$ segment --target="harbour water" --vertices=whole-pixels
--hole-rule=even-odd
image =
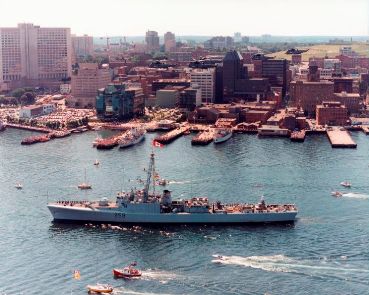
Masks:
[[[191,146],[191,136],[182,137],[161,149],[156,149],[159,176],[172,182],[169,186],[174,198],[184,196],[207,196],[213,200],[232,202],[257,202],[262,194],[267,202],[296,203],[299,208],[298,221],[293,225],[282,225],[222,227],[200,226],[191,227],[181,226],[163,228],[129,227],[114,230],[74,225],[53,224],[51,216],[46,207],[47,201],[62,199],[97,199],[103,197],[114,197],[119,190],[141,185],[135,179],[144,177],[154,134],[147,134],[145,141],[132,148],[100,151],[91,147],[98,133],[90,132],[31,146],[21,146],[19,141],[30,132],[9,129],[0,134],[0,294],[86,294],[86,285],[98,282],[111,284],[125,294],[369,294],[369,138],[361,133],[352,133],[358,149],[332,149],[325,135],[309,135],[303,143],[294,143],[282,138],[258,138],[254,135],[237,134],[223,145]],[[114,280],[111,269],[125,265],[135,260],[143,271],[143,277],[138,280]],[[77,184],[83,181],[85,167],[88,181],[93,186],[91,191],[78,191]],[[341,198],[335,198],[330,195],[335,189],[346,193]],[[340,187],[340,181],[352,181],[352,189]],[[81,280],[73,280],[73,272],[77,268],[81,274]],[[23,184],[23,190],[16,190],[14,186],[18,181]],[[227,260],[219,261],[216,255],[223,255]],[[98,167],[93,165],[96,158],[101,162]]]

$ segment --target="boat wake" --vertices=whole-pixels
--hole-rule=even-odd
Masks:
[[[326,259],[322,260],[302,260],[290,258],[283,255],[261,256],[251,256],[247,257],[235,256],[227,256],[213,255],[214,259],[211,262],[226,265],[236,265],[263,270],[271,272],[280,272],[300,274],[322,278],[331,277],[338,279],[348,280],[359,275],[366,277],[369,273],[369,269],[352,268],[347,262],[347,258],[345,259],[330,261]]]
[[[365,194],[357,193],[349,192],[351,193],[344,193],[342,196],[342,197],[356,199],[368,200],[369,199],[369,195]]]
[[[178,275],[174,273],[158,270],[150,269],[146,269],[148,270],[142,271],[142,276],[141,278],[145,280],[157,280],[161,282],[162,283],[166,283],[171,280],[174,280],[179,278],[179,275]]]

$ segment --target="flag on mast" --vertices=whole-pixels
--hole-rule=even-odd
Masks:
[[[74,270],[73,276],[74,274],[74,279],[79,280],[80,280],[81,276],[80,275],[80,271],[78,270]]]
[[[155,147],[163,148],[165,146],[159,142],[155,140],[152,141],[152,146]]]

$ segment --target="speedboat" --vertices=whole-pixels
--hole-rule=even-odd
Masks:
[[[98,166],[100,164],[98,160],[96,159],[94,163],[95,166]]]
[[[143,273],[139,270],[132,267],[137,265],[135,264],[137,263],[133,263],[128,266],[127,266],[122,269],[113,269],[113,275],[118,278],[129,278],[140,277],[142,274]]]
[[[15,188],[19,190],[23,188],[23,185],[21,183],[17,183],[15,186]]]
[[[105,293],[112,293],[114,289],[111,285],[107,284],[98,284],[94,285],[87,285],[88,293],[96,293],[100,294]]]
[[[335,191],[331,192],[331,195],[335,197],[342,197],[343,195],[343,193],[338,191]]]
[[[345,187],[349,187],[347,188],[351,187],[351,183],[347,181],[343,181],[345,182],[341,182],[340,185]]]

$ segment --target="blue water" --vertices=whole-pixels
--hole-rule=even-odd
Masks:
[[[262,194],[268,202],[296,203],[299,208],[298,221],[293,225],[219,227],[203,226],[190,227],[182,226],[164,228],[132,227],[115,230],[73,225],[54,224],[46,206],[47,201],[62,199],[94,199],[114,196],[117,191],[139,185],[134,179],[144,176],[143,168],[147,166],[153,134],[148,135],[146,141],[132,148],[121,150],[97,151],[91,144],[97,133],[90,132],[31,146],[21,146],[19,141],[30,132],[8,129],[0,135],[0,294],[86,294],[86,285],[98,282],[111,284],[116,287],[117,294],[359,294],[369,294],[369,138],[361,133],[354,133],[353,138],[359,144],[357,149],[332,149],[325,135],[309,136],[304,143],[292,143],[287,139],[258,138],[253,135],[235,135],[230,141],[218,146],[193,147],[190,143],[191,136],[184,137],[157,151],[157,168],[161,177],[177,182],[169,186],[174,196],[207,196],[215,200],[247,202],[256,202]],[[115,280],[112,276],[112,268],[121,266],[135,260],[143,271],[141,280]],[[86,192],[77,191],[76,185],[83,181],[85,167],[93,190]],[[330,196],[332,190],[346,191],[344,197],[336,199]],[[353,185],[351,189],[340,187],[339,183],[344,180],[351,181]],[[74,280],[72,274],[76,268],[81,271],[81,280]],[[19,181],[24,184],[23,190],[15,190],[14,185]],[[213,255],[224,255],[227,261],[218,261]],[[100,167],[93,166],[94,159],[100,159]]]

